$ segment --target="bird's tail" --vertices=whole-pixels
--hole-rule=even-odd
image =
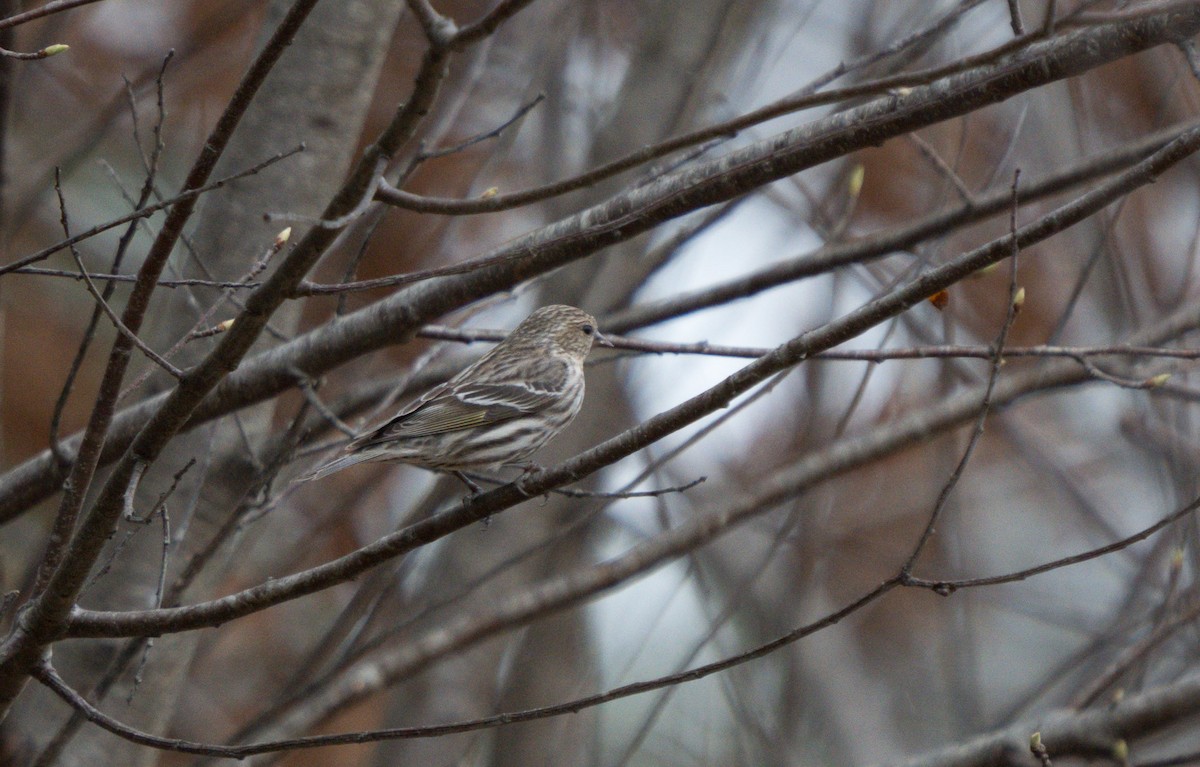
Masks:
[[[349,467],[376,457],[370,453],[353,452],[345,455],[327,463],[308,473],[297,478],[294,482],[298,483],[318,480]]]

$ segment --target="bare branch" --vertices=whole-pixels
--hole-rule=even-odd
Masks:
[[[0,276],[20,270],[46,258],[63,249],[93,237],[101,233],[125,224],[145,218],[159,211],[192,204],[200,195],[223,187],[235,180],[258,173],[265,168],[303,150],[302,146],[277,154],[250,168],[213,182],[190,188],[173,197],[146,206],[118,218],[91,228],[68,239],[50,246],[18,260],[0,267]]]
[[[45,17],[60,12],[92,3],[99,0],[53,0],[41,6],[0,20],[0,29],[18,26],[32,20]]]
[[[87,288],[99,308],[118,331],[132,343],[147,357],[174,378],[180,378],[182,373],[140,339],[135,332],[128,328],[122,320],[110,306],[105,298],[90,278],[77,249],[72,244],[69,249]],[[70,239],[70,231],[67,211],[58,173],[56,168],[55,189],[59,200],[61,221],[65,236]]]
[[[1017,232],[1017,215],[1019,207],[1018,190],[1020,171],[1014,173],[1011,189],[1011,203],[1009,227],[1011,244],[1009,298],[1004,319],[995,342],[987,379],[974,428],[955,468],[941,489],[921,535],[901,569],[902,582],[911,576],[913,569],[937,527],[951,494],[958,484],[983,434],[986,421],[992,410],[991,400],[1004,358],[1007,339],[1020,307],[1018,301],[1017,266],[1019,251]]]
[[[383,562],[402,555],[465,526],[487,518],[526,499],[578,479],[714,411],[766,377],[806,356],[794,349],[805,341],[819,345],[818,337],[835,331],[814,331],[750,365],[705,392],[617,436],[559,466],[535,473],[523,480],[523,490],[511,484],[475,497],[459,508],[442,512],[342,557],[306,571],[274,579],[243,592],[201,604],[151,612],[108,613],[76,610],[68,633],[72,636],[133,636],[187,630],[217,625],[348,580]],[[737,506],[661,537],[629,560],[631,564],[610,574],[631,577],[675,554],[703,544],[738,522],[764,512],[783,499],[791,497],[819,478],[824,481],[871,459],[977,417],[981,394],[970,390],[931,409],[916,411],[888,426],[884,432],[849,438],[791,466],[779,478],[764,483],[764,490]],[[1070,362],[1064,361],[1019,375],[996,385],[992,405],[997,408],[1033,391],[1044,391],[1085,382],[1090,377]],[[1145,333],[1139,341],[1168,336],[1200,326],[1200,307],[1192,307]],[[1006,255],[1012,247],[1006,236],[1001,252]],[[878,301],[897,300],[892,296]]]
[[[47,551],[40,564],[35,595],[18,624],[0,646],[0,711],[7,711],[24,686],[31,669],[39,662],[46,639],[55,635],[72,608],[77,595],[122,509],[124,492],[136,466],[154,459],[156,451],[135,448],[124,463],[109,476],[97,502],[77,529],[75,524],[101,456],[133,342],[122,334],[115,340],[82,445],[74,460]],[[313,6],[315,0],[298,0],[243,80],[217,124],[184,182],[185,191],[203,187],[252,97]],[[172,207],[143,264],[121,319],[134,335],[138,334],[156,282],[196,203],[194,196]]]

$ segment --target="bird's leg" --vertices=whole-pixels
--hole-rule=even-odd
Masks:
[[[470,495],[464,500],[469,502],[475,497],[483,493],[481,487],[473,481],[465,474],[459,471],[450,472],[468,487]]]
[[[470,502],[483,493],[483,489],[465,474],[465,473],[458,471],[450,472],[469,488],[469,494],[463,497],[462,502],[465,508]],[[481,520],[482,525],[486,528],[490,525],[491,516],[490,514]]]

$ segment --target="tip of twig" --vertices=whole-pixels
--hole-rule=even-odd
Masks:
[[[1118,739],[1114,742],[1112,751],[1114,759],[1120,764],[1126,764],[1128,761],[1129,751],[1128,742],[1124,739]]]
[[[195,331],[189,335],[188,340],[192,340],[214,336],[226,332],[233,326],[235,319],[230,318],[214,326],[207,328]]]
[[[865,178],[865,166],[858,164],[853,168],[848,181],[848,190],[851,198],[858,198],[861,192]]]

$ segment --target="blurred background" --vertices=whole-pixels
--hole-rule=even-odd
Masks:
[[[809,360],[713,415],[579,483],[591,496],[537,498],[340,586],[221,627],[141,644],[80,639],[54,650],[62,675],[112,716],[152,732],[196,741],[241,742],[328,732],[447,723],[558,703],[739,655],[845,606],[893,575],[909,557],[967,446],[972,426],[939,432],[773,504],[711,543],[581,603],[425,656],[425,643],[536,586],[622,553],[664,531],[756,496],[777,475],[845,439],[867,435],[988,381],[990,360],[953,354],[919,359]],[[720,673],[550,719],[453,735],[277,754],[260,760],[291,765],[510,765],[874,764],[918,755],[1065,705],[1090,705],[1179,677],[1196,659],[1195,526],[1187,520],[1134,547],[1030,579],[951,594],[898,588],[833,626]],[[656,341],[770,348],[844,315],[930,267],[1008,232],[1008,209],[947,224],[905,246],[672,309],[664,304],[772,268],[781,272],[944,211],[965,209],[1056,172],[1087,168],[1196,117],[1200,92],[1186,51],[1162,46],[891,140],[684,217],[439,320],[447,325],[504,331],[544,303],[578,304],[614,332]],[[664,140],[818,88],[844,88],[959,64],[1015,39],[1007,1],[538,0],[453,60],[435,108],[396,167],[410,192],[453,199],[516,191],[564,179]],[[3,141],[3,264],[62,240],[56,168],[74,233],[130,212],[153,166],[153,197],[173,195],[252,57],[288,2],[101,0],[7,30],[3,47],[23,51],[66,42],[70,52],[40,61],[4,60],[8,118]],[[1087,359],[1103,375],[993,412],[914,572],[945,580],[999,575],[1114,542],[1194,500],[1197,487],[1191,358],[1121,354]],[[147,510],[193,459],[170,496],[166,580],[179,604],[219,596],[338,557],[462,498],[455,482],[409,466],[362,466],[309,486],[287,483],[326,457],[337,431],[310,427],[294,450],[286,435],[309,403],[295,391],[181,436],[142,492]],[[426,43],[408,8],[397,0],[324,1],[267,86],[216,175],[235,173],[305,142],[306,150],[206,197],[165,278],[239,281],[285,225],[304,229],[409,92]],[[1191,159],[1080,225],[1019,254],[1016,280],[1026,295],[1007,345],[1110,346],[1196,303],[1197,166]],[[351,225],[310,277],[320,283],[379,277],[461,262],[655,177],[861,103],[855,94],[769,120],[569,194],[501,213],[451,217],[375,206]],[[80,280],[45,272],[0,277],[0,437],[5,468],[47,449],[56,407],[95,305]],[[716,384],[748,359],[614,351],[593,354],[583,412],[536,460],[552,466]],[[476,357],[487,346],[418,339],[363,356],[328,373],[315,395],[359,429]],[[955,285],[942,308],[924,302],[842,347],[866,351],[993,344],[1006,318],[1012,273],[1008,262]],[[135,746],[78,721],[44,689],[30,686],[3,728],[13,764],[194,764],[194,758]],[[83,606],[139,610],[155,605],[165,530],[124,522]],[[222,288],[161,287],[144,334],[158,350],[234,311],[205,315]],[[8,521],[0,538],[3,590],[26,586],[56,507],[52,498]],[[389,295],[386,288],[291,301],[260,343],[264,350]],[[1159,3],[1024,0],[1016,4],[1030,33],[1054,6],[1064,35]],[[60,436],[85,425],[114,332],[102,318],[61,411]],[[142,221],[115,269],[120,227],[79,244],[89,270],[133,274],[161,219]],[[167,388],[169,378],[137,358],[122,407]],[[1072,187],[1021,206],[1022,223],[1100,183],[1085,172]],[[464,25],[492,7],[481,0],[435,0],[436,10]],[[1194,748],[1178,731],[1171,739],[1138,741],[1136,756]],[[1052,364],[1044,355],[1006,359],[1001,378]],[[501,132],[443,157],[420,157],[492,132],[534,103]],[[65,249],[36,266],[76,273]],[[704,478],[688,489],[638,498],[602,494],[677,488]],[[1165,372],[1171,381],[1154,389],[1125,386]],[[197,341],[177,353],[183,365],[208,347]],[[4,18],[28,8],[7,0]]]

